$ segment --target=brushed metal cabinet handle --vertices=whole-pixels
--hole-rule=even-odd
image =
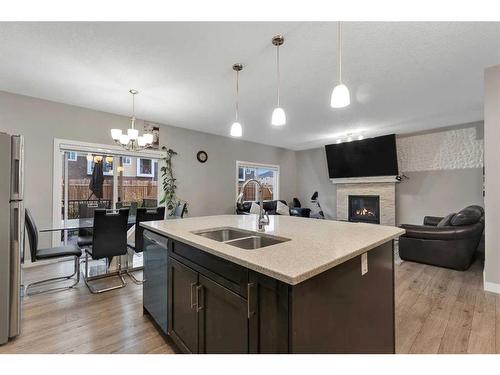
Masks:
[[[203,301],[203,297],[204,289],[202,285],[198,285],[196,288],[196,311],[198,312],[202,310],[204,306],[199,304],[201,299]],[[200,297],[201,295],[201,298]]]
[[[193,283],[191,283],[190,290],[190,299],[191,309],[195,309],[197,305],[197,302],[194,301],[194,298],[193,287],[195,287],[197,283],[195,282]]]
[[[250,319],[252,315],[256,314],[255,313],[254,311],[251,311],[251,290],[253,289],[254,283],[247,283],[247,318]]]

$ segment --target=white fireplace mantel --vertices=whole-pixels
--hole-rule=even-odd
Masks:
[[[330,181],[334,184],[350,184],[367,183],[371,184],[376,183],[396,183],[401,182],[396,178],[399,176],[374,176],[370,177],[361,177],[339,178],[331,178]]]

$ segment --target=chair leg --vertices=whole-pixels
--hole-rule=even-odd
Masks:
[[[129,264],[128,255],[127,253],[126,262],[126,270],[125,272],[135,284],[140,285],[142,285],[145,281],[145,279],[141,280],[139,280],[131,273],[134,272],[139,271],[144,269],[144,267],[142,266],[129,268]]]
[[[79,257],[75,256],[74,263],[74,271],[71,275],[52,278],[39,281],[32,283],[27,285],[25,289],[25,294],[29,296],[43,293],[62,290],[71,289],[75,287],[79,283],[80,279],[79,264]],[[30,288],[50,283],[62,281],[71,279],[71,278],[76,275],[75,281],[72,285],[61,287],[52,288],[40,290],[31,291]]]
[[[122,277],[121,262],[119,264],[118,274],[116,275],[120,278],[121,284],[101,289],[95,289],[88,281],[110,277],[115,275],[112,274],[108,275],[100,275],[96,277],[88,277],[88,252],[85,255],[85,268],[84,281],[89,290],[93,294],[98,294],[113,290],[122,288],[127,285],[123,276]]]

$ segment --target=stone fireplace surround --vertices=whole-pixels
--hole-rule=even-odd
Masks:
[[[396,180],[385,182],[363,182],[358,180],[357,182],[336,183],[336,197],[337,219],[340,220],[348,220],[348,199],[349,195],[367,195],[372,196],[377,194],[380,198],[380,224],[385,225],[394,226],[396,225],[395,192]]]

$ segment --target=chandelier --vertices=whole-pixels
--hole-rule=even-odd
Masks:
[[[132,89],[128,91],[132,96],[132,107],[131,128],[127,129],[127,133],[123,133],[121,129],[111,129],[111,135],[114,141],[118,144],[125,149],[129,151],[140,151],[151,147],[153,142],[153,133],[146,133],[139,137],[139,132],[135,127],[135,96],[139,91]]]

